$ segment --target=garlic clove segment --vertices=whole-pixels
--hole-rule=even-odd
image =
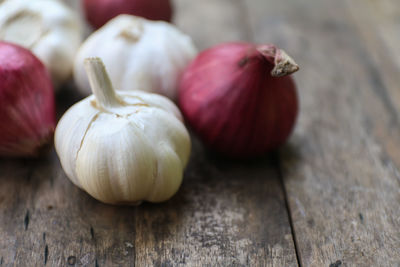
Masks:
[[[182,116],[176,106],[168,99],[162,96],[139,91],[115,92],[101,60],[97,58],[85,59],[85,66],[94,95],[88,97],[72,106],[63,116],[56,128],[55,139],[56,150],[64,170],[73,183],[87,192],[95,198],[103,202],[113,204],[136,204],[142,201],[159,202],[167,200],[177,192],[181,183],[184,169],[189,159],[191,146],[190,137],[182,121]]]
[[[23,0],[11,0],[0,4],[0,39],[6,41],[18,44],[30,50],[42,61],[49,71],[56,89],[66,80],[71,76],[72,70],[73,60],[82,40],[82,24],[77,15],[60,1],[48,0],[37,0],[33,1]]]
[[[88,57],[100,57],[106,64],[113,85],[120,90],[140,90],[162,94],[174,100],[177,95],[178,80],[185,67],[196,56],[197,51],[190,37],[182,33],[175,27],[167,22],[147,20],[139,17],[127,15],[120,15],[112,20],[95,32],[83,43],[78,52],[74,64],[74,80],[82,94],[87,95],[91,93],[88,79],[84,69],[84,59]]]

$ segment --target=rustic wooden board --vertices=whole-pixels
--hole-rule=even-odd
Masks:
[[[299,259],[302,266],[400,266],[400,180],[399,176],[400,130],[398,118],[399,86],[398,82],[400,70],[396,66],[400,61],[399,57],[380,49],[384,40],[379,38],[378,29],[365,22],[375,23],[374,12],[364,7],[364,1],[322,1],[302,0],[296,1],[248,0],[249,8],[252,15],[251,20],[259,42],[271,41],[279,44],[288,50],[301,66],[300,72],[296,75],[301,98],[301,114],[295,134],[290,143],[281,153],[281,163]],[[382,1],[373,1],[376,6]]]
[[[373,118],[373,127],[369,128],[374,134],[386,152],[399,169],[400,165],[400,151],[399,147],[400,141],[399,129],[400,119],[400,77],[399,73],[400,67],[400,19],[400,9],[394,7],[398,6],[397,1],[385,0],[379,4],[372,1],[366,1],[363,5],[362,13],[358,11],[359,1],[354,1],[346,3],[349,7],[354,23],[359,30],[361,36],[366,50],[369,56],[369,71],[371,76],[375,73],[380,73],[375,79],[375,89],[368,102],[378,99],[378,102],[372,105],[376,108],[369,111],[369,116]],[[379,112],[374,111],[379,108]]]
[[[193,153],[181,190],[173,199],[161,205],[147,204],[137,207],[117,207],[101,204],[72,185],[63,172],[54,151],[39,160],[0,160],[0,266],[78,266],[82,265],[97,266],[121,265],[126,266],[216,266],[297,266],[323,266],[400,266],[400,89],[400,59],[399,10],[397,0],[355,0],[349,1],[309,0],[287,1],[259,0],[211,0],[197,1],[177,0],[175,21],[179,27],[191,35],[200,49],[228,40],[252,40],[260,43],[272,42],[287,50],[301,66],[301,71],[295,75],[298,84],[301,102],[301,114],[294,136],[278,157],[274,155],[254,162],[240,163],[216,158],[194,138]],[[71,92],[63,92],[58,96],[59,114],[80,98],[73,93],[73,85],[69,85]]]
[[[282,193],[274,171],[267,160],[249,164],[236,164],[214,159],[205,153],[196,141],[193,148],[197,155],[192,160],[185,177],[185,181],[177,196],[167,203],[158,205],[147,204],[137,207],[116,207],[101,204],[72,185],[61,170],[54,152],[47,157],[36,161],[26,161],[2,160],[0,178],[1,183],[0,230],[1,235],[0,248],[0,258],[4,266],[16,265],[21,266],[41,265],[46,263],[51,266],[90,264],[109,267],[111,263],[120,264],[146,266],[165,264],[175,266],[180,264],[197,265],[215,264],[296,266],[293,246]]]
[[[193,154],[181,189],[174,198],[163,204],[144,204],[138,207],[119,207],[103,205],[72,185],[62,170],[55,152],[36,160],[0,160],[0,266],[87,266],[109,266],[113,265],[128,266],[212,266],[219,265],[242,266],[297,266],[297,262],[282,185],[274,157],[246,163],[232,162],[216,158],[206,151],[197,140],[193,138]],[[196,1],[178,0],[176,4],[176,23],[192,36],[201,49],[224,40],[248,39],[247,25],[241,11],[242,5],[241,1],[218,0]],[[78,98],[71,92],[63,92],[58,97],[60,114]]]

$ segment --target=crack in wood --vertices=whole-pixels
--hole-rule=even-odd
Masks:
[[[27,210],[24,220],[24,223],[25,231],[28,229],[29,221],[30,220],[29,215],[29,210]]]
[[[342,265],[342,264],[341,260],[337,260],[336,262],[330,264],[329,267],[338,267]]]
[[[92,239],[96,238],[95,237],[94,234],[94,230],[92,226],[90,226],[90,234]]]
[[[48,260],[48,253],[49,255],[48,245],[45,246],[44,255],[44,265],[46,265]]]
[[[359,216],[361,223],[364,223],[364,217],[362,213],[359,213]]]
[[[276,161],[276,164],[278,173],[278,177],[281,183],[281,187],[283,191],[285,206],[287,211],[289,223],[291,231],[291,233],[294,245],[297,262],[299,267],[302,267],[302,264],[300,252],[298,243],[294,227],[294,224],[290,207],[288,198],[288,194],[285,186],[284,179],[283,170],[281,160],[281,156],[277,152],[274,156],[274,161]]]
[[[75,265],[76,261],[76,257],[74,256],[69,256],[67,259],[67,261],[68,265],[72,265],[71,266]]]

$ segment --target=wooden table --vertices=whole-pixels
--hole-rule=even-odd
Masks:
[[[183,30],[192,36],[200,49],[228,40],[246,40],[260,43],[271,42],[279,45],[295,58],[302,68],[295,76],[298,85],[301,103],[301,112],[296,129],[289,143],[278,152],[253,162],[235,162],[215,158],[193,137],[193,152],[181,189],[174,198],[163,204],[144,204],[138,207],[118,207],[101,204],[77,188],[66,177],[54,152],[38,160],[0,160],[0,266],[222,266],[400,266],[400,6],[398,0],[281,0],[177,0],[175,22]],[[72,85],[69,92],[63,92],[57,96],[60,114],[77,99]]]

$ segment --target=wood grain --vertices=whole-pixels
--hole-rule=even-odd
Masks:
[[[118,207],[101,204],[74,186],[64,174],[54,151],[45,157],[35,160],[0,160],[0,266],[192,266],[298,266],[281,182],[278,175],[277,162],[273,159],[267,158],[245,163],[234,162],[216,158],[194,138],[192,158],[186,172],[183,184],[177,195],[168,202],[156,205],[147,203],[137,207]],[[178,0],[176,4],[176,21],[180,27],[192,36],[201,49],[222,41],[247,39],[245,18],[241,17],[241,1],[218,0],[196,1]],[[71,84],[57,97],[60,114],[78,98]]]
[[[0,231],[1,235],[0,254],[4,266],[16,265],[20,266],[41,265],[58,266],[87,264],[101,266],[119,265],[158,266],[162,265],[171,266],[183,265],[194,266],[210,265],[295,266],[296,261],[282,193],[274,171],[269,167],[272,163],[267,160],[245,164],[226,162],[216,159],[205,152],[196,140],[194,150],[197,156],[192,158],[181,190],[172,200],[160,205],[146,204],[136,207],[116,207],[101,204],[72,185],[61,170],[56,156],[54,152],[47,157],[36,161],[24,161],[2,160],[0,180],[3,185],[0,189],[1,203]]]
[[[301,103],[301,113],[295,133],[278,158],[274,156],[251,162],[235,162],[216,158],[194,138],[193,153],[181,190],[173,199],[161,205],[147,204],[137,207],[118,207],[101,204],[71,184],[62,170],[54,151],[45,157],[35,160],[0,160],[0,266],[263,266],[296,266],[298,257],[301,266],[400,266],[400,121],[400,59],[399,10],[397,0],[340,0],[336,1],[322,0],[275,1],[271,0],[210,0],[198,1],[176,0],[175,21],[179,28],[191,35],[200,50],[224,41],[239,40],[275,43],[287,51],[302,67],[295,77],[298,84]],[[59,114],[79,99],[71,82],[57,98]]]
[[[385,68],[378,65],[371,53],[383,54],[373,45],[369,46],[371,40],[362,38],[364,31],[371,36],[376,34],[367,24],[356,26],[351,14],[364,12],[362,1],[357,1],[352,12],[344,1],[314,1],[308,0],[292,1],[248,1],[251,13],[256,15],[252,16],[252,26],[259,42],[271,41],[280,44],[296,59],[302,68],[296,76],[301,99],[301,114],[295,134],[290,143],[281,153],[282,173],[287,194],[301,266],[400,266],[400,211],[398,207],[400,200],[400,181],[396,156],[399,152],[399,126],[396,122],[397,108],[394,103],[400,99],[390,92],[398,87],[387,88],[382,76]],[[392,69],[391,74],[398,73],[392,79],[398,79],[399,69]],[[388,82],[388,86],[394,86],[394,82]],[[393,61],[399,62],[399,58],[392,58]],[[392,150],[390,154],[385,149]]]
[[[370,129],[391,159],[399,169],[400,165],[400,137],[399,133],[400,123],[400,52],[398,48],[400,45],[400,22],[398,19],[400,15],[400,9],[395,8],[397,1],[385,0],[378,6],[375,2],[367,1],[362,5],[363,9],[359,12],[357,1],[353,1],[347,3],[355,25],[359,31],[365,47],[365,51],[368,55],[369,66],[369,72],[375,84],[374,90],[367,101],[369,102],[376,101],[372,105],[381,111],[369,110],[369,116],[373,118],[371,121]]]

